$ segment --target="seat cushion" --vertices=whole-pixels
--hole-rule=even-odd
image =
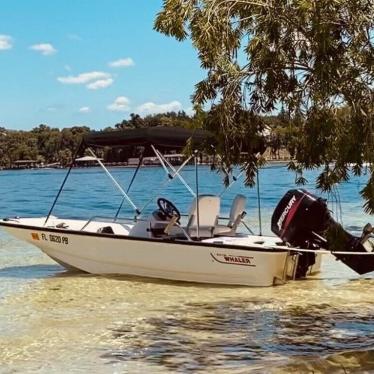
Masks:
[[[213,235],[214,227],[208,226],[200,226],[199,229],[199,237],[202,238],[211,238]],[[173,226],[169,231],[169,235],[173,237],[173,236],[178,237],[186,237],[181,227]],[[197,236],[197,229],[198,228],[194,227],[189,229],[188,234],[191,238],[196,238]],[[187,228],[185,226],[184,228],[185,232],[187,232]]]
[[[199,237],[204,238],[211,238],[213,235],[214,227],[212,226],[199,226]],[[197,237],[198,235],[196,226],[189,228],[189,232],[188,232],[190,237]]]
[[[226,225],[216,225],[214,229],[213,234],[215,236],[230,236],[235,235],[235,230],[234,230]]]

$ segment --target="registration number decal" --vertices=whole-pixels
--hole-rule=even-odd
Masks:
[[[48,235],[43,233],[42,232],[39,236],[39,233],[31,233],[31,236],[33,240],[38,240],[47,241],[55,243],[63,244],[68,245],[68,237],[64,236],[57,235],[51,234]]]

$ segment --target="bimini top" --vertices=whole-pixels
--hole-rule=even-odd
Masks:
[[[150,128],[131,129],[99,132],[94,132],[90,133],[83,138],[83,147],[101,147],[108,146],[112,147],[141,146],[147,147],[152,145],[159,148],[180,149],[185,148],[187,141],[191,140],[193,147],[201,148],[204,145],[214,145],[214,137],[210,132],[199,129],[190,129],[171,127],[152,127]]]

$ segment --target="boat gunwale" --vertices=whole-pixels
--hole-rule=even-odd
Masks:
[[[156,239],[123,235],[102,233],[83,231],[64,229],[49,227],[43,227],[0,221],[0,226],[23,229],[25,230],[44,231],[62,234],[68,234],[78,236],[80,235],[94,237],[109,238],[119,240],[127,240],[162,243],[181,245],[191,245],[203,247],[224,248],[237,250],[277,253],[281,253],[298,250],[296,248],[284,249],[285,248],[268,247],[264,248],[258,247],[252,247],[240,245],[210,243],[195,241],[186,241],[167,239]]]

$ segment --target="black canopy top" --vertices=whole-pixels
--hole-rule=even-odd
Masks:
[[[150,128],[131,129],[100,132],[94,132],[90,133],[83,138],[83,147],[102,147],[106,146],[115,147],[124,147],[129,146],[131,147],[142,146],[146,147],[152,145],[160,149],[168,148],[171,149],[181,149],[185,147],[188,140],[191,139],[193,146],[198,148],[205,144],[211,145],[214,144],[214,137],[210,132],[199,129],[190,129],[171,127],[152,127]]]

